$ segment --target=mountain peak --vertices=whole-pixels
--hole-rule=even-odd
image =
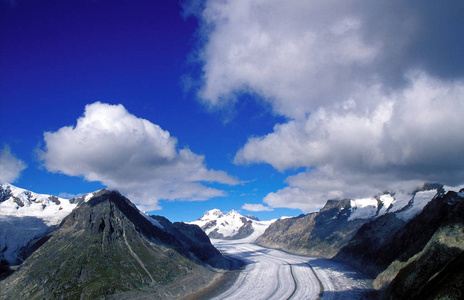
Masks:
[[[199,226],[210,238],[219,239],[239,239],[246,238],[255,239],[274,221],[260,221],[255,217],[242,216],[239,212],[233,209],[226,214],[218,209],[214,209],[206,212],[202,217],[191,223]]]

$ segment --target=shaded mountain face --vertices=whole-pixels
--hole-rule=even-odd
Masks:
[[[244,216],[240,214],[236,211],[232,210],[226,214],[217,209],[209,210],[199,219],[190,223],[197,225],[211,238],[216,239],[224,239],[233,240],[247,238],[254,240],[265,231],[264,230],[275,220],[269,221],[260,221],[256,217]]]
[[[348,221],[351,214],[350,205],[350,200],[343,200],[341,201],[328,201],[324,208],[319,212],[292,218],[282,219],[275,222],[257,239],[256,243],[265,247],[278,248],[300,254],[306,255],[332,257],[355,233],[358,228],[367,221],[364,219],[356,219]]]
[[[181,297],[200,288],[206,283],[213,281],[220,273],[215,271],[210,265],[226,268],[228,264],[227,260],[209,243],[206,236],[201,234],[197,228],[178,228],[168,221],[149,217],[143,214],[126,198],[116,192],[103,190],[83,202],[62,221],[58,229],[43,238],[43,244],[25,260],[20,269],[0,283],[3,299],[66,298],[64,299],[93,298],[116,294],[124,298],[133,298],[147,296],[154,299],[172,299]],[[208,255],[200,255],[201,250],[205,250]]]
[[[368,252],[369,256],[379,255],[377,259],[372,262],[386,264],[385,261],[391,261],[387,268],[379,274],[374,282],[377,288],[386,288],[384,299],[462,299],[464,295],[464,262],[463,258],[464,252],[464,189],[459,193],[450,191],[444,195],[434,199],[425,207],[423,211],[402,228],[395,233],[392,239],[382,244],[383,254],[376,252]]]

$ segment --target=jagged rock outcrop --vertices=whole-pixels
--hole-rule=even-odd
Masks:
[[[177,299],[203,287],[222,274],[208,264],[225,268],[229,262],[207,242],[207,238],[196,230],[182,226],[179,230],[168,221],[145,216],[126,198],[116,192],[103,190],[83,202],[61,222],[58,229],[47,235],[42,245],[26,259],[19,269],[8,278],[0,282],[1,299],[52,299],[57,298],[72,299],[108,297],[137,298],[148,296],[152,299]],[[208,255],[200,255],[201,249],[208,249]]]

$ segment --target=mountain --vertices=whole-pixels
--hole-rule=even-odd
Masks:
[[[87,197],[62,221],[57,229],[43,237],[40,242],[41,246],[26,259],[18,270],[0,283],[1,299],[17,299],[60,298],[71,299],[108,298],[123,299],[130,298],[177,299],[196,291],[220,278],[230,263],[211,245],[206,235],[197,226],[184,224],[173,224],[163,217],[150,217],[142,213],[126,198],[117,192],[102,190]]]
[[[21,263],[27,257],[27,249],[33,241],[42,237],[51,231],[76,207],[78,202],[83,201],[83,198],[75,199],[65,199],[50,195],[39,194],[16,187],[10,184],[4,184],[0,186],[0,262],[13,265]]]
[[[375,221],[363,226],[347,246],[342,249],[336,258],[348,262],[352,265],[362,266],[375,277],[374,285],[379,289],[386,289],[384,299],[434,299],[433,294],[450,299],[458,299],[459,290],[462,294],[462,281],[457,278],[464,278],[464,268],[462,256],[464,255],[464,190],[458,193],[451,191],[436,197],[425,206],[423,210],[400,229],[383,233],[384,237],[380,242],[375,234],[365,234],[373,229],[378,232],[382,231],[383,224]]]
[[[450,299],[458,299],[462,297],[464,270],[463,262],[464,240],[464,189],[459,190],[435,184],[427,184],[408,196],[401,193],[387,193],[368,199],[328,201],[324,208],[317,212],[289,219],[279,220],[272,224],[256,242],[261,245],[284,249],[291,252],[328,257],[353,266],[375,278],[374,285],[377,289],[384,291],[383,299],[436,299],[442,297]]]
[[[227,239],[231,240],[247,238],[251,241],[253,241],[265,231],[267,227],[276,220],[266,221],[260,221],[256,217],[244,216],[240,214],[236,211],[232,210],[225,214],[217,208],[212,210],[208,211],[200,218],[190,223],[191,224],[198,225],[210,238],[217,239]]]

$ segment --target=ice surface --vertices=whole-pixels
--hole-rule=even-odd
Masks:
[[[327,259],[300,256],[287,253],[278,250],[265,248],[249,243],[245,239],[232,241],[216,240],[212,239],[213,244],[220,250],[228,256],[245,262],[246,266],[232,286],[228,290],[212,299],[267,299],[317,299],[321,294],[323,299],[331,299],[335,296],[339,299],[365,299],[366,294],[373,289],[371,279],[347,266]]]

